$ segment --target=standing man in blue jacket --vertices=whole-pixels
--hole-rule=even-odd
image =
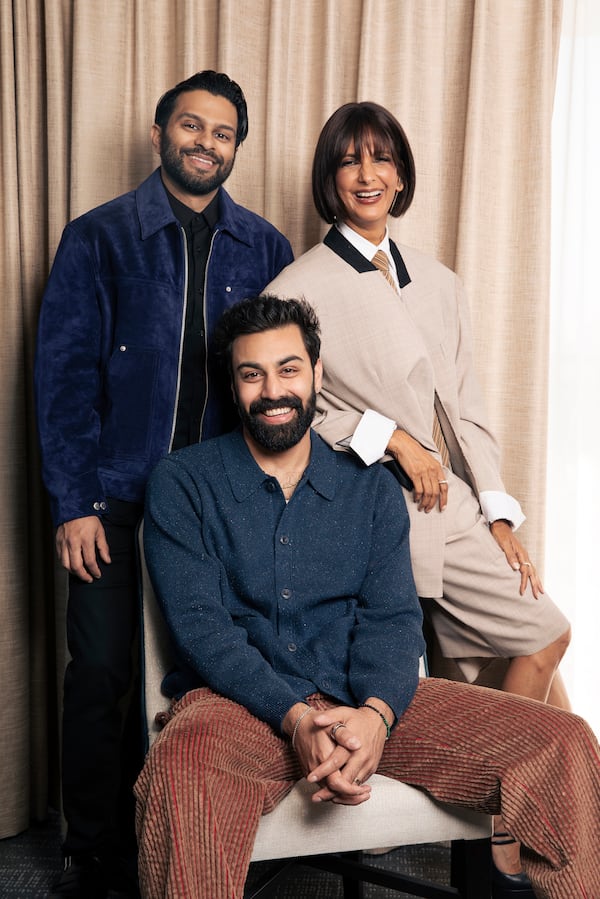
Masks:
[[[111,888],[134,896],[136,886],[128,887],[128,862],[135,854],[131,786],[141,763],[141,745],[135,725],[129,733],[123,708],[132,680],[132,647],[137,625],[135,530],[141,514],[147,477],[159,458],[170,451],[224,433],[237,421],[227,382],[222,381],[212,357],[212,332],[224,309],[244,297],[257,294],[293,259],[289,242],[265,220],[235,203],[223,188],[248,129],[246,101],[239,86],[222,73],[203,71],[171,88],[158,102],[150,139],[162,165],[136,189],[77,218],[65,228],[44,295],[39,328],[36,367],[36,395],[44,480],[50,495],[58,558],[69,573],[67,636],[71,659],[65,675],[63,722],[62,783],[64,812],[67,823],[64,869],[49,897],[104,899]]]

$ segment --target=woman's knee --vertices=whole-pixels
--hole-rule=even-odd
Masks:
[[[558,667],[568,648],[571,638],[571,631],[570,628],[555,640],[543,649],[526,657],[530,662],[538,666],[541,671],[550,667],[554,669]]]

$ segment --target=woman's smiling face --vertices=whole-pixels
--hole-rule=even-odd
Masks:
[[[344,222],[359,234],[375,244],[380,243],[385,233],[388,213],[394,202],[397,192],[404,188],[391,153],[381,149],[374,149],[372,140],[369,146],[363,145],[360,157],[356,153],[354,144],[352,140],[338,166],[335,178],[336,191],[345,211]]]

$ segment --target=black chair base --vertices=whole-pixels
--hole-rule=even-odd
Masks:
[[[490,842],[488,838],[479,840],[458,840],[451,843],[451,887],[405,874],[389,871],[363,861],[363,853],[357,852],[310,856],[280,861],[270,868],[268,874],[244,894],[244,899],[269,899],[293,867],[298,865],[318,869],[341,876],[343,880],[344,899],[363,899],[363,885],[367,883],[426,899],[491,899],[491,861]]]

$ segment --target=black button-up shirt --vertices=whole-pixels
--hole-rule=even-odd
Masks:
[[[206,374],[207,368],[207,349],[204,298],[205,277],[212,236],[219,218],[219,205],[218,194],[201,213],[196,213],[167,191],[168,198],[174,213],[185,230],[188,253],[188,286],[180,385],[172,450],[200,441],[202,418],[206,402],[208,387]]]

